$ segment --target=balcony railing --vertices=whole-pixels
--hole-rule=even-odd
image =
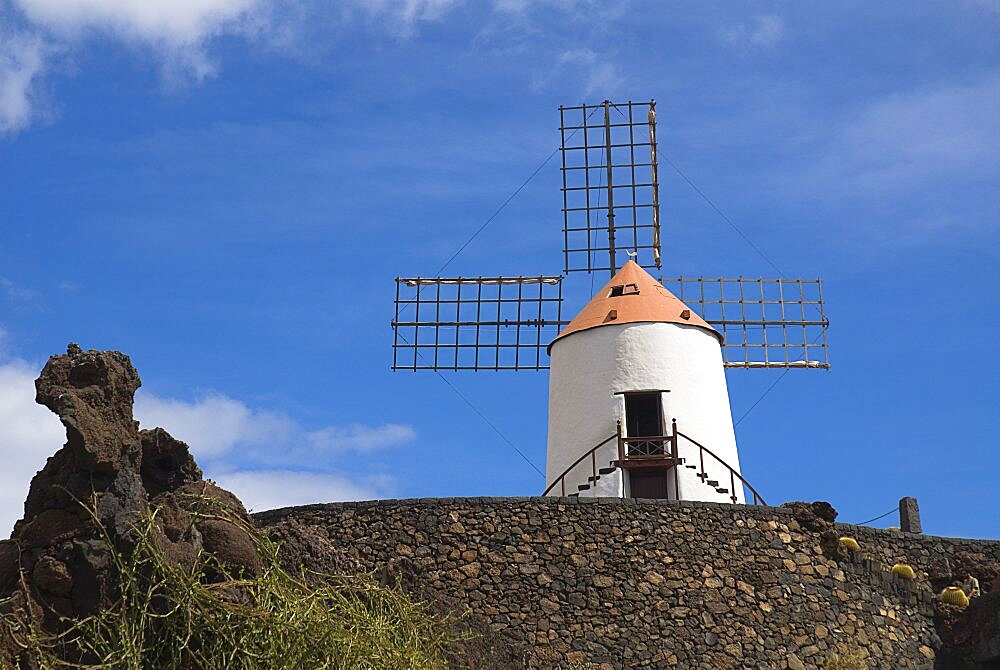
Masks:
[[[624,465],[631,459],[650,459],[661,460],[678,458],[677,443],[677,430],[676,421],[674,420],[671,427],[672,435],[650,436],[626,436],[622,435],[621,421],[617,425],[618,449],[618,460]]]

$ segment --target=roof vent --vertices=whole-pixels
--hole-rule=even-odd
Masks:
[[[609,297],[618,297],[626,295],[638,295],[640,291],[636,283],[630,283],[629,284],[615,285],[610,288]]]

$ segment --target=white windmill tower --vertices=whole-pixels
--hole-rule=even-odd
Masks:
[[[563,494],[567,477],[574,493],[587,484],[591,495],[699,500],[743,500],[743,486],[734,487],[729,470],[738,478],[739,465],[721,347],[723,336],[630,259],[549,345],[550,361],[547,480]],[[678,439],[676,425],[669,418],[683,417],[684,434],[697,435],[699,442],[713,447],[703,468],[685,468],[676,466],[702,464],[699,451]],[[580,445],[596,445],[594,450],[581,452]],[[595,473],[587,457],[602,466]]]
[[[724,368],[829,368],[821,280],[680,278],[656,281],[644,268],[661,267],[661,253],[654,103],[604,103],[560,108],[564,227],[564,273],[608,271],[613,277],[570,322],[562,320],[562,276],[397,278],[393,370],[550,370],[546,488],[542,495],[614,496],[763,503],[761,496],[741,475]]]

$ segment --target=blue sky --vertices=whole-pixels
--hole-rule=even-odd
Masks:
[[[57,421],[32,403],[31,381],[47,357],[72,342],[129,352],[144,379],[136,414],[190,442],[205,471],[258,507],[346,498],[537,494],[545,482],[435,374],[390,372],[393,277],[435,272],[558,144],[558,105],[614,99],[657,99],[660,147],[787,276],[824,277],[833,371],[791,371],[737,426],[743,471],[772,504],[795,499],[832,501],[844,521],[861,521],[893,508],[903,494],[918,497],[928,532],[1000,538],[1000,521],[985,513],[996,470],[1000,368],[992,347],[1000,321],[1000,227],[1000,5],[995,0],[922,3],[635,2],[419,0],[339,3],[255,0],[188,0],[159,7],[139,0],[0,0],[0,447],[9,466],[0,476],[0,520],[10,526],[32,474],[63,440]],[[555,274],[561,269],[560,170],[552,161],[448,268],[450,274]],[[774,276],[774,269],[661,160],[665,274]],[[543,372],[447,374],[447,379],[540,468],[544,463],[547,378]],[[782,373],[738,370],[728,373],[734,417],[740,418]],[[567,280],[571,313],[584,301],[590,279],[576,275]]]

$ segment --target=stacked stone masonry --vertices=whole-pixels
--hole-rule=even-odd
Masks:
[[[882,567],[904,560],[920,570],[958,551],[982,552],[1000,561],[1000,542],[952,539],[840,525],[862,545],[862,558],[837,562],[823,555],[818,534],[802,529],[787,508],[624,499],[528,498],[451,498],[326,504],[271,511],[256,515],[257,523],[281,536],[283,531],[324,535],[362,570],[380,570],[391,564],[406,564],[422,593],[465,605],[492,630],[523,652],[525,668],[675,668],[717,670],[736,668],[819,668],[839,646],[865,653],[873,670],[931,669],[940,643],[933,622],[935,596],[925,579],[907,583],[884,572]]]

